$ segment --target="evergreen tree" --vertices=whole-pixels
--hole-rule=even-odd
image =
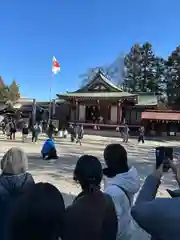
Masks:
[[[18,100],[20,97],[19,87],[14,79],[13,81],[9,87],[9,100],[14,101]]]
[[[135,44],[131,49],[129,53],[125,56],[124,62],[126,71],[126,75],[123,82],[123,86],[124,90],[132,92],[138,92],[141,90],[141,86],[140,82],[141,78],[141,70],[140,66],[142,58],[141,53],[141,47],[139,44]]]
[[[165,93],[166,89],[166,83],[165,79],[166,69],[166,62],[163,58],[157,57],[155,57],[153,61],[154,61],[152,70],[153,74],[152,78],[150,80],[149,78],[148,84],[147,86],[150,91],[155,93],[159,95],[161,95]]]
[[[155,88],[156,88],[155,73],[155,56],[152,50],[152,45],[148,42],[147,42],[141,46],[141,56],[140,71],[141,69],[140,78],[141,78],[140,83],[140,88],[141,92],[154,92]]]
[[[0,77],[0,90],[4,88],[5,88],[5,84],[1,76]]]
[[[162,58],[156,57],[154,53],[153,54],[152,46],[150,43],[146,42],[146,43],[142,45],[136,44],[132,47],[130,53],[126,55],[125,61],[126,73],[126,74],[123,85],[125,90],[133,92],[153,92],[158,93],[158,94],[162,92],[164,87],[164,71],[165,67],[164,61]]]
[[[7,98],[8,96],[8,88],[5,84],[1,76],[0,77],[0,100],[3,100]]]
[[[167,90],[168,102],[171,104],[175,105],[179,105],[180,103],[180,46],[178,46],[172,53],[168,58],[167,65],[166,79],[167,81]]]

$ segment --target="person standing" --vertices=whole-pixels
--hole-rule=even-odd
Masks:
[[[38,137],[40,130],[38,124],[37,123],[35,124],[34,125],[32,129],[32,142],[34,143],[35,142],[36,143],[38,139]]]
[[[8,139],[9,139],[11,134],[10,131],[10,122],[7,122],[5,126],[5,131],[7,138]]]
[[[80,184],[82,191],[75,199],[71,205],[67,207],[65,217],[65,222],[64,233],[62,239],[65,240],[70,240],[74,239],[83,240],[116,240],[117,228],[117,219],[113,202],[110,196],[103,193],[100,189],[101,181],[103,176],[101,163],[95,156],[85,155],[81,156],[77,162],[74,172],[74,180]]]
[[[75,127],[71,124],[69,127],[69,131],[71,138],[71,142],[74,142],[76,136],[74,135],[76,135],[75,131]]]
[[[27,156],[23,150],[22,149],[13,147],[6,152],[2,159],[1,163],[0,188],[0,211],[1,215],[0,224],[0,238],[1,240],[8,239],[10,238],[6,238],[6,229],[9,233],[9,229],[7,225],[9,221],[9,217],[10,217],[14,208],[14,205],[17,200],[27,191],[34,185],[34,180],[32,176],[28,171],[28,160]]]
[[[174,191],[169,191],[172,198],[166,197],[161,198],[156,196],[156,195],[161,184],[161,180],[163,175],[165,174],[163,170],[165,164],[161,164],[158,169],[155,169],[146,179],[136,200],[135,204],[132,208],[131,212],[132,216],[142,229],[143,229],[150,234],[153,240],[180,240],[180,229],[179,225],[180,219],[180,194],[179,189]],[[169,160],[169,165],[175,175],[175,178],[179,186],[180,184],[180,164],[175,165]]]
[[[123,142],[127,143],[129,138],[129,128],[127,124],[125,124],[122,131],[123,141]]]
[[[144,143],[144,136],[145,130],[144,126],[141,126],[139,129],[139,135],[138,142],[139,144],[142,140],[142,143]]]
[[[28,125],[29,124],[25,123],[22,130],[22,140],[24,143],[26,139],[27,139],[29,131],[28,126]]]
[[[82,127],[78,126],[77,129],[77,138],[76,143],[79,143],[81,146],[82,142],[82,141],[84,133],[83,125],[80,126]]]
[[[6,126],[4,121],[3,120],[1,124],[3,135],[5,135],[5,126]]]
[[[10,123],[10,139],[13,140],[11,139],[15,140],[16,129],[16,125],[15,120],[12,120]]]
[[[18,198],[18,200],[13,204],[13,208],[9,217],[8,222],[6,228],[7,232],[4,239],[13,240],[33,240],[53,240],[62,239],[65,213],[65,206],[62,194],[61,194],[57,188],[49,183],[44,183],[40,182],[31,186],[23,195],[23,197]],[[4,219],[2,217],[2,222]]]
[[[53,121],[50,121],[48,129],[48,137],[51,138],[53,137],[53,132],[54,134],[55,127],[52,122]]]
[[[109,144],[104,151],[104,158],[107,168],[103,168],[104,178],[104,193],[110,195],[113,201],[115,206],[118,223],[118,227],[117,240],[128,240],[132,239],[135,232],[135,226],[133,220],[131,216],[131,209],[133,202],[134,195],[137,193],[140,187],[140,178],[137,171],[135,167],[130,167],[128,164],[127,152],[123,146],[119,144]]]

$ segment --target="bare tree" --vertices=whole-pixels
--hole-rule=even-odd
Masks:
[[[125,72],[124,56],[125,56],[124,54],[120,54],[118,58],[112,63],[109,65],[99,66],[92,68],[88,69],[87,73],[79,76],[82,80],[82,86],[83,86],[90,82],[100,69],[106,77],[114,83],[119,86],[121,86],[125,76],[126,70]]]

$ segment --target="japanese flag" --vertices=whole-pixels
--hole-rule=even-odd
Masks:
[[[56,74],[59,72],[60,72],[60,67],[59,63],[55,57],[53,55],[52,64],[52,71],[55,75]]]

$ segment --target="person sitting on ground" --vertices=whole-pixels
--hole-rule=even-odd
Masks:
[[[24,152],[24,151],[19,148],[11,148],[6,152],[1,161],[1,168],[2,172],[0,176],[0,239],[2,240],[4,236],[4,228],[5,226],[8,213],[12,207],[12,205],[18,197],[22,195],[30,186],[34,184],[34,182],[33,178],[31,174],[27,172],[28,168],[28,160],[27,156]]]
[[[118,144],[109,144],[104,151],[104,157],[107,168],[103,169],[104,177],[104,192],[110,195],[114,203],[118,220],[118,230],[117,239],[130,239],[132,238],[134,226],[133,225],[133,220],[131,216],[131,207],[133,202],[134,194],[137,193],[140,187],[140,178],[135,168],[128,165],[127,153],[125,149],[122,145]]]
[[[13,210],[9,218],[10,218],[8,226],[6,235],[8,240],[56,240],[61,238],[63,233],[65,212],[65,206],[64,201],[62,195],[56,187],[48,183],[37,183],[29,189],[29,191],[20,198],[18,200],[15,205]]]
[[[48,138],[44,143],[41,151],[42,157],[44,159],[48,160],[52,159],[56,159],[58,158],[56,149],[54,140],[52,138]]]
[[[111,198],[107,195],[100,191],[100,185],[102,178],[102,167],[100,161],[94,156],[85,155],[81,156],[77,162],[74,172],[74,180],[81,184],[82,192],[77,196],[72,205],[68,207],[66,211],[65,224],[65,231],[63,236],[63,240],[70,240],[74,239],[83,240],[115,240],[117,231],[117,219],[115,211],[114,205]]]
[[[157,191],[161,183],[161,179],[163,175],[163,164],[151,174],[147,177],[139,194],[136,201],[134,206],[132,209],[132,216],[143,229],[151,235],[153,240],[180,240],[180,230],[179,226],[180,218],[180,191],[176,190],[177,191],[170,191],[170,193],[173,198],[156,198]],[[180,165],[175,165],[169,160],[169,165],[173,171],[176,177],[178,183],[180,186]]]

